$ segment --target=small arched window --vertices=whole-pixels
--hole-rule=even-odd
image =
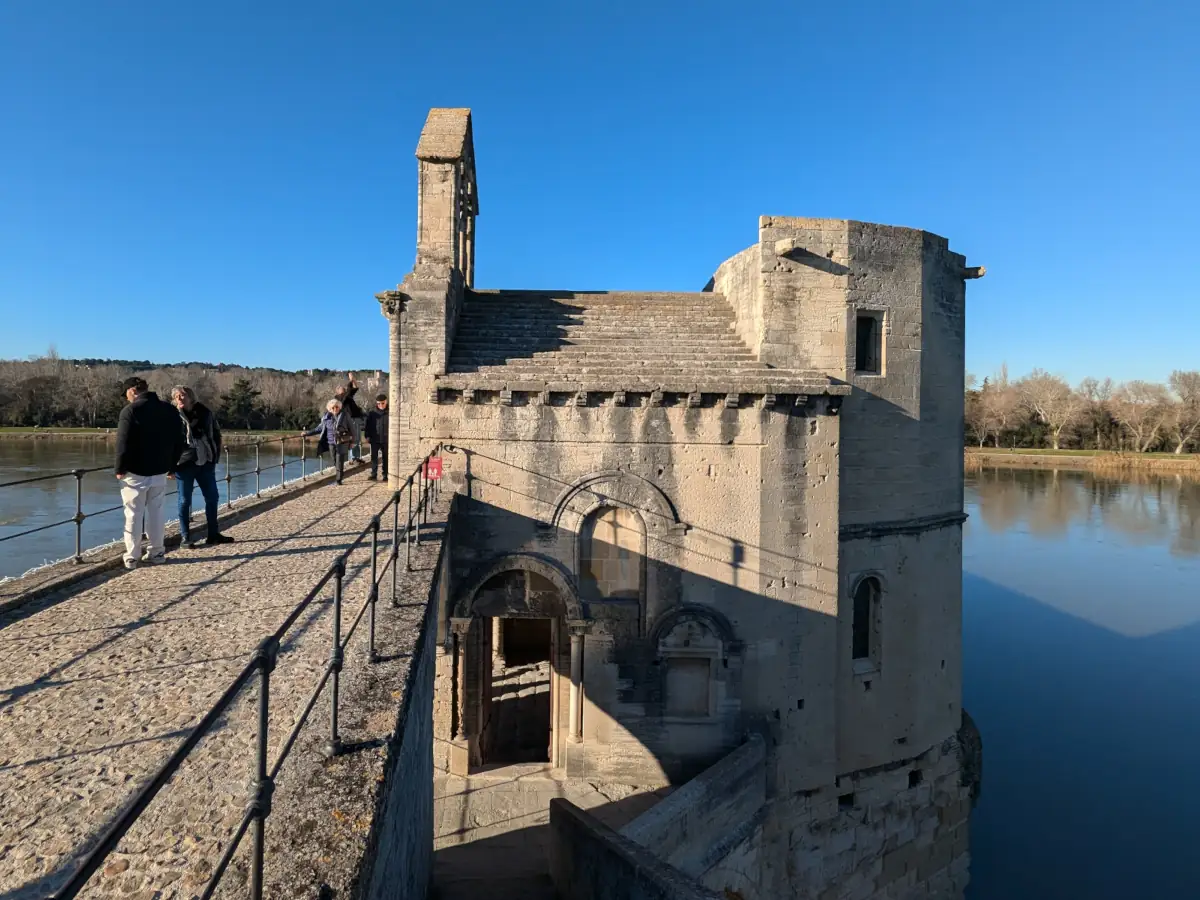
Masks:
[[[632,510],[614,506],[606,506],[596,510],[585,519],[581,530],[580,567],[583,585],[592,599],[640,599],[642,591],[643,553],[644,530],[640,516]]]
[[[878,662],[878,622],[881,593],[880,580],[872,575],[860,580],[855,588],[853,596],[852,625],[852,659]]]

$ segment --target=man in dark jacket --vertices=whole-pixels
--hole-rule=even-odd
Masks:
[[[142,560],[143,530],[148,537],[149,547],[145,561],[154,564],[165,561],[163,504],[167,478],[174,473],[184,447],[184,429],[177,411],[148,389],[147,383],[142,378],[132,377],[125,380],[122,386],[129,404],[120,412],[116,448],[115,474],[120,483],[125,516],[124,540],[125,548],[124,562],[127,569],[134,569]]]
[[[388,398],[386,394],[381,393],[376,396],[375,408],[366,416],[365,434],[370,446],[370,460],[371,470],[368,480],[377,480],[378,463],[381,457],[383,481],[388,479],[388,433],[389,425]]]
[[[190,530],[193,492],[197,483],[204,498],[207,528],[206,545],[211,546],[233,542],[234,538],[219,533],[218,520],[219,499],[215,472],[222,448],[222,437],[215,415],[202,403],[198,401],[193,390],[186,385],[177,385],[172,390],[172,402],[179,411],[185,428],[186,444],[177,466],[179,523],[182,544],[193,549],[199,542]]]
[[[338,387],[335,391],[335,398],[341,402],[344,411],[349,419],[354,438],[353,450],[355,455],[354,457],[359,463],[363,462],[361,444],[364,425],[364,412],[354,399],[358,389],[358,383],[354,373],[348,373],[348,381],[346,385]]]

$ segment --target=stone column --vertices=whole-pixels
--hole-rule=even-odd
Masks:
[[[454,723],[453,741],[467,741],[466,722],[467,696],[467,669],[466,662],[468,637],[473,618],[450,618],[454,647],[454,668],[455,674],[453,719]]]
[[[496,617],[493,621],[493,636],[492,644],[493,660],[499,660],[502,666],[505,665],[504,630],[503,626],[505,619]]]
[[[590,629],[590,623],[574,621],[568,623],[570,638],[570,682],[568,732],[568,740],[572,743],[579,743],[582,739],[582,680],[583,658],[583,639]]]
[[[402,315],[408,296],[398,290],[388,290],[375,295],[381,306],[381,312],[389,321],[389,378],[388,405],[389,409],[388,458],[388,485],[394,490],[401,486],[402,466],[402,437],[403,433],[401,416],[407,412],[402,405],[401,379],[402,375]]]
[[[466,224],[466,235],[465,240],[466,246],[464,278],[468,288],[473,288],[474,282],[474,272],[475,250],[474,246],[475,236],[475,217],[473,212],[467,215]]]

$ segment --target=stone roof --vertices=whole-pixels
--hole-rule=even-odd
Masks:
[[[471,131],[470,108],[432,108],[429,113],[419,139],[416,155],[421,160],[455,160],[462,159],[470,153]]]
[[[846,393],[849,389],[820,372],[776,368],[763,363],[737,336],[732,308],[722,295],[713,293],[668,293],[533,291],[468,292],[445,373],[437,378],[437,388],[450,390],[595,391],[808,395]]]

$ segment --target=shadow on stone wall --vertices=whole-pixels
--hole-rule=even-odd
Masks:
[[[629,553],[629,540],[600,541],[593,551],[580,547],[580,532],[488,503],[481,497],[503,489],[514,504],[538,510],[564,489],[563,483],[528,488],[532,473],[514,466],[512,481],[485,480],[471,461],[476,452],[459,448],[467,463],[450,474],[457,491],[451,527],[453,590],[439,616],[443,657],[438,676],[435,733],[443,742],[475,739],[488,723],[484,658],[493,645],[484,618],[472,616],[479,595],[493,577],[509,570],[528,573],[524,594],[510,586],[481,602],[489,616],[547,615],[545,597],[529,608],[530,592],[557,590],[560,639],[550,664],[560,686],[571,682],[570,622],[582,636],[582,741],[570,740],[569,702],[559,693],[556,736],[564,781],[531,771],[506,779],[472,748],[471,774],[454,801],[440,797],[435,865],[445,900],[486,889],[489,896],[538,896],[531,884],[548,891],[549,801],[557,797],[570,801],[616,831],[658,799],[650,790],[687,781],[757,734],[766,742],[770,828],[756,832],[753,846],[740,845],[733,866],[717,858],[694,881],[740,900],[827,890],[853,881],[871,884],[862,897],[880,896],[891,887],[925,885],[938,896],[960,896],[965,883],[969,793],[953,734],[933,747],[912,747],[911,755],[865,773],[835,773],[835,680],[843,637],[837,618],[769,595],[771,552],[713,532],[690,542],[681,527],[644,527],[645,553]],[[586,561],[597,556],[641,573],[638,591],[611,596],[586,574]],[[644,522],[669,515],[657,503],[636,503],[603,487],[590,489],[593,510],[613,506],[634,510]],[[788,567],[818,565],[811,561],[788,559]],[[882,865],[888,854],[899,854],[893,866]]]

